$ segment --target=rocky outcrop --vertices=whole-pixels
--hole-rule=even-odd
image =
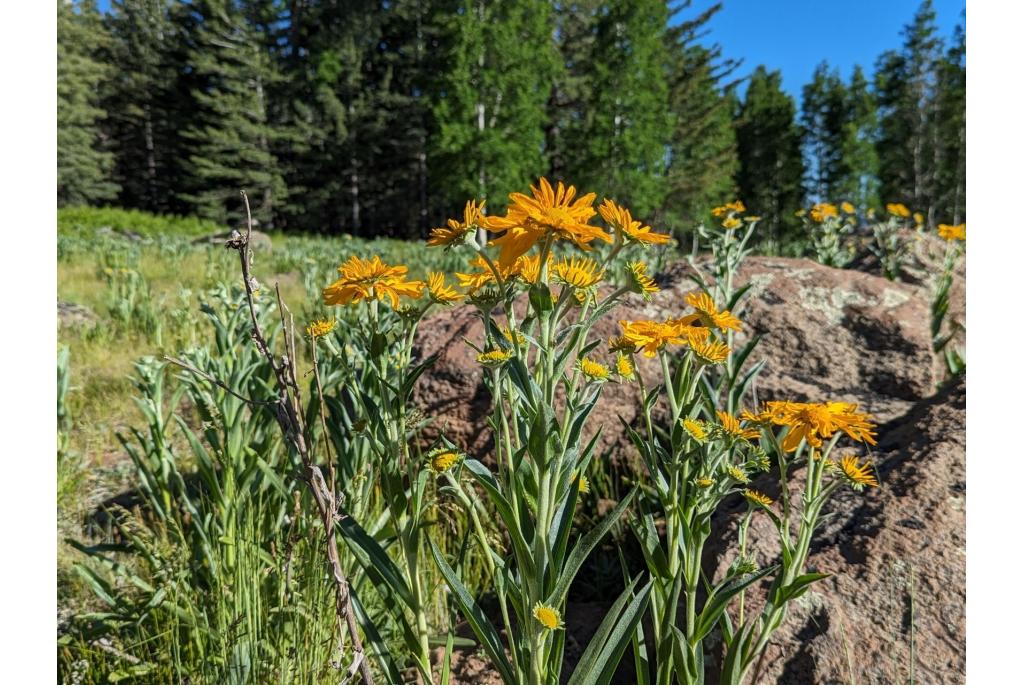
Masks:
[[[750,363],[765,358],[767,362],[755,385],[757,401],[776,399],[855,401],[882,421],[903,414],[912,403],[932,394],[938,380],[931,350],[928,302],[921,298],[917,288],[861,272],[829,268],[807,260],[758,257],[748,259],[738,277],[737,285],[752,284],[740,314],[746,331],[737,338],[740,345],[751,335],[762,336]],[[491,445],[486,421],[491,400],[483,383],[483,372],[466,340],[479,344],[483,339],[483,324],[470,307],[458,307],[430,317],[419,326],[418,355],[438,354],[438,362],[421,378],[415,398],[421,409],[442,421],[437,427],[472,453],[484,456]],[[593,337],[604,340],[619,334],[619,319],[664,319],[687,312],[683,297],[696,287],[686,275],[693,267],[680,262],[661,275],[662,290],[648,303],[633,295],[595,326]],[[612,451],[625,445],[620,420],[634,421],[638,410],[635,385],[608,383],[590,425],[603,426],[601,448]],[[660,373],[652,361],[641,358],[640,372],[653,383]]]
[[[813,544],[808,569],[832,574],[791,605],[788,617],[771,641],[756,682],[794,685],[853,682],[876,685],[910,681],[926,683],[960,683],[965,681],[966,590],[965,471],[966,386],[963,375],[932,398],[918,403],[905,415],[879,428],[880,442],[873,455],[880,485],[863,493],[841,490],[826,509],[831,515]],[[777,533],[766,516],[754,515],[750,529],[751,551],[760,565],[775,563],[778,557]],[[735,537],[735,524],[747,507],[737,498],[720,512],[721,550]],[[723,553],[710,571],[722,574],[733,559]],[[758,485],[773,495],[777,490],[769,482]],[[758,593],[753,593],[751,606],[760,606]]]
[[[58,323],[62,326],[68,327],[91,326],[97,321],[97,316],[91,309],[83,305],[58,299],[57,306]]]

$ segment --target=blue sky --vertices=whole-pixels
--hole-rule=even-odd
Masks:
[[[783,88],[799,99],[802,86],[809,81],[816,65],[824,60],[839,68],[844,79],[849,77],[855,64],[861,64],[870,76],[877,56],[886,50],[898,48],[902,43],[901,28],[911,21],[921,0],[723,0],[723,8],[707,25],[710,32],[705,41],[721,43],[724,56],[744,60],[736,75],[746,76],[759,64],[783,71]],[[934,0],[940,34],[948,39],[957,23],[961,22],[967,0]],[[683,17],[690,17],[714,4],[714,0],[694,0],[692,8],[684,12]],[[110,0],[97,0],[101,9],[107,10]]]
[[[743,58],[743,63],[736,73],[740,77],[750,74],[757,65],[763,64],[771,70],[781,69],[784,89],[798,99],[803,85],[810,81],[814,69],[823,59],[839,69],[843,78],[847,80],[856,64],[863,66],[870,79],[877,56],[887,50],[902,46],[902,27],[911,22],[921,0],[723,0],[723,9],[708,23],[709,35],[704,41],[721,44],[724,57]],[[956,24],[964,21],[965,0],[933,0],[939,33],[947,42]],[[694,0],[692,8],[685,13],[691,16],[715,3],[711,0]]]

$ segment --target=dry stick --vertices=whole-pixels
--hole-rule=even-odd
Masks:
[[[305,470],[304,478],[314,498],[325,532],[326,554],[334,578],[336,613],[340,624],[345,623],[355,656],[349,668],[349,676],[359,672],[365,685],[373,685],[373,678],[359,635],[352,608],[348,582],[339,559],[335,530],[337,511],[334,492],[328,488],[320,468],[313,463],[306,440],[306,427],[302,417],[299,391],[294,369],[295,357],[294,321],[289,329],[279,289],[277,295],[285,336],[285,348],[290,354],[283,355],[279,363],[268,345],[256,315],[253,294],[255,279],[250,275],[252,219],[247,194],[243,190],[241,194],[245,204],[247,221],[246,235],[242,236],[236,229],[225,245],[238,251],[252,328],[251,334],[254,344],[269,363],[277,379],[278,393],[275,416],[286,439],[290,441],[302,460]]]

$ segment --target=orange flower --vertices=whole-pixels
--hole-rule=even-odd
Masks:
[[[617,231],[626,242],[634,242],[645,245],[652,244],[667,244],[671,239],[669,235],[654,233],[650,226],[643,226],[640,221],[634,220],[629,210],[617,204],[612,200],[606,198],[599,207],[599,211],[603,219]]]
[[[487,220],[482,213],[486,201],[482,201],[478,204],[474,201],[466,202],[462,223],[454,219],[449,219],[446,226],[432,229],[431,234],[427,242],[427,246],[442,246],[449,247],[460,244],[473,232]]]
[[[399,303],[399,297],[420,298],[424,288],[424,283],[419,281],[406,281],[407,266],[389,266],[376,256],[369,260],[353,256],[338,269],[342,277],[323,290],[324,305],[347,305],[360,300],[375,297],[381,301],[386,297],[390,300],[392,307],[397,308]]]
[[[783,441],[782,448],[787,452],[795,451],[804,439],[809,446],[817,448],[822,446],[822,438],[830,438],[838,431],[845,433],[854,440],[872,445],[876,444],[874,425],[867,414],[856,412],[857,405],[843,402],[809,403],[783,402],[769,402],[766,409],[772,415],[772,421],[778,425],[789,426],[790,430]]]
[[[700,319],[704,325],[722,330],[730,329],[739,332],[741,328],[741,322],[727,310],[719,312],[713,300],[707,293],[694,291],[687,294],[685,300],[690,306],[697,310]]]
[[[487,217],[485,228],[505,232],[490,243],[500,248],[499,262],[503,269],[512,264],[540,240],[549,235],[557,239],[569,239],[580,249],[589,250],[588,244],[596,238],[611,243],[613,238],[600,228],[587,223],[596,213],[592,206],[596,197],[592,192],[577,199],[575,186],[565,187],[561,181],[554,190],[546,178],[541,178],[537,187],[531,185],[532,197],[519,193],[510,193],[511,203],[505,217]]]

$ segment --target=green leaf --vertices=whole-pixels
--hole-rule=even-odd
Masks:
[[[734,597],[751,585],[775,570],[777,566],[770,566],[751,574],[732,579],[715,589],[706,601],[703,609],[698,617],[693,635],[690,639],[692,645],[699,643],[712,629],[732,599]]]
[[[371,653],[388,678],[388,682],[395,684],[402,683],[400,671],[393,659],[390,650],[382,638],[375,624],[364,609],[356,591],[354,587],[350,586],[350,596],[355,616],[366,637],[366,640],[369,644]]]
[[[341,510],[342,515],[338,523],[338,528],[368,575],[375,579],[374,584],[385,583],[410,609],[414,608],[413,596],[399,569],[377,542],[345,511]]]
[[[563,604],[571,584],[585,560],[612,526],[616,523],[623,512],[630,504],[638,491],[635,486],[619,503],[601,523],[579,539],[569,555],[565,565],[552,591],[545,602],[552,606],[559,606]]]
[[[634,594],[633,589],[639,579],[638,575],[623,592],[610,609],[580,659],[569,680],[567,685],[607,685],[613,676],[616,668],[627,646],[631,641],[648,605],[654,580],[649,580],[639,592]]]
[[[524,573],[531,576],[535,571],[528,545],[513,513],[511,505],[501,492],[499,487],[493,475],[487,467],[477,460],[473,459],[465,459],[464,466],[474,478],[485,490],[506,527],[516,551],[516,557],[522,561]]]
[[[493,625],[483,612],[447,562],[433,540],[429,540],[431,552],[439,570],[450,588],[456,601],[474,633],[481,642],[492,663],[498,671],[505,683],[516,683],[515,673],[505,654],[504,649],[497,632]]]
[[[797,577],[792,583],[780,590],[777,594],[778,601],[775,606],[777,606],[800,597],[809,589],[810,585],[823,579],[827,578],[832,574],[822,573],[808,573]]]

